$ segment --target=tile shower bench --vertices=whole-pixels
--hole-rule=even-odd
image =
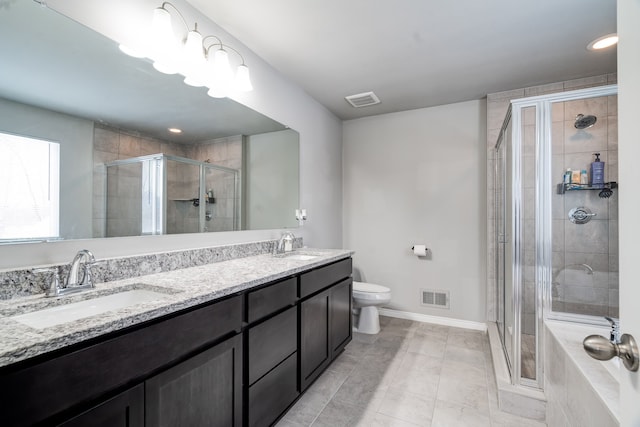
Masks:
[[[211,426],[260,426],[273,424],[332,361],[351,339],[352,252],[345,250],[313,250],[317,256],[310,260],[259,255],[99,284],[91,291],[56,299],[39,296],[22,297],[0,302],[0,424],[4,426],[37,424],[73,426],[93,425],[118,426],[206,425]],[[35,329],[13,320],[11,316],[54,305],[123,291],[143,288],[162,295],[157,299],[71,322]]]

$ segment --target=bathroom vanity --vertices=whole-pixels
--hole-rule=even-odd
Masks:
[[[352,265],[350,251],[335,250],[319,252],[313,257],[276,257],[260,255],[101,284],[97,292],[132,289],[170,290],[159,300],[140,303],[109,313],[37,330],[16,322],[6,301],[0,308],[0,363],[0,397],[3,408],[0,412],[0,426],[39,424],[73,426],[173,426],[177,425],[238,426],[265,426],[274,423],[346,346],[352,335],[351,313]],[[43,299],[35,297],[19,303],[23,307]]]

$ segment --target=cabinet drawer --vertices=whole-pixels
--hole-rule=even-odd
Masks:
[[[296,292],[297,278],[294,277],[271,285],[255,291],[247,293],[247,322],[252,323],[266,316],[283,308],[295,304],[297,297]]]
[[[95,399],[108,391],[145,377],[157,370],[204,346],[208,345],[233,332],[240,332],[242,324],[242,298],[237,296],[152,323],[131,331],[37,364],[3,375],[0,399],[3,403],[3,410],[0,414],[0,426],[33,424],[79,403]],[[33,396],[47,396],[33,405]]]
[[[297,353],[294,353],[254,385],[249,388],[249,411],[248,409],[249,426],[264,426],[271,425],[296,398],[299,393],[297,386]]]
[[[252,384],[259,379],[297,349],[297,307],[292,307],[286,311],[262,323],[251,328],[248,333],[248,345],[249,361],[248,365],[249,373],[249,384]]]
[[[300,299],[321,290],[339,281],[348,277],[352,274],[352,262],[351,257],[326,266],[304,273],[300,277]]]

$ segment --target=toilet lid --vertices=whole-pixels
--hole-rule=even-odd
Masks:
[[[369,283],[359,282],[353,281],[353,289],[362,292],[380,293],[389,292],[390,290],[389,288],[379,285]]]

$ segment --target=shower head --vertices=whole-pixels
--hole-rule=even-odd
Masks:
[[[588,115],[586,116],[582,114],[578,114],[576,117],[574,125],[576,129],[584,129],[592,127],[596,122],[597,121],[597,117],[592,115]]]

